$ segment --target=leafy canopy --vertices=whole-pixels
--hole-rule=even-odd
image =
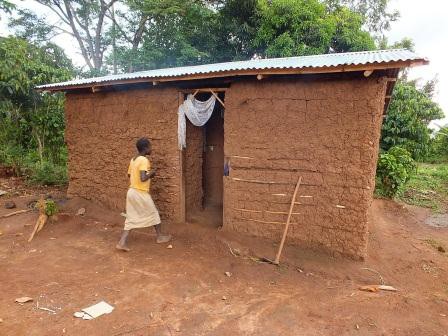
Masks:
[[[427,127],[432,120],[443,118],[444,115],[442,110],[438,104],[434,102],[424,89],[418,89],[414,83],[408,82],[397,82],[393,94],[392,100],[382,127],[381,148],[386,151],[393,146],[400,146],[409,151],[414,159],[421,160],[425,158],[429,153],[431,146],[431,130]]]
[[[10,37],[0,39],[0,123],[2,127],[0,131],[0,162],[11,164],[10,160],[19,157],[21,153],[36,150],[42,162],[45,155],[57,160],[60,153],[59,149],[63,144],[64,121],[63,108],[63,96],[39,93],[34,90],[36,85],[70,79],[72,75],[72,67],[71,63],[60,48],[50,43],[43,46],[35,46],[20,38]]]

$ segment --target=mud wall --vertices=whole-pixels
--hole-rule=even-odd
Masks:
[[[270,238],[280,239],[293,191],[299,174],[303,180],[289,233],[288,242],[360,258],[365,255],[367,239],[367,214],[372,198],[384,97],[386,85],[383,81],[372,78],[346,80],[296,81],[282,80],[244,82],[234,83],[226,94],[225,129],[225,155],[230,157],[231,172],[224,182],[224,228]]]
[[[183,153],[184,157],[183,164],[184,162],[185,190],[185,195],[186,215],[188,220],[190,213],[191,213],[202,209],[203,191],[202,171],[203,167],[203,145],[204,147],[203,138],[203,128],[194,126],[187,118],[186,139],[187,146]]]
[[[177,146],[177,118],[178,96],[177,89],[148,89],[117,92],[82,94],[66,94],[66,140],[69,152],[69,181],[68,195],[86,198],[121,211],[125,208],[125,201],[128,184],[127,170],[130,159],[136,154],[135,143],[138,138],[146,136],[152,140],[153,153],[150,159],[153,166],[158,169],[157,175],[152,181],[151,193],[162,217],[176,220],[180,219],[179,191],[180,162]]]
[[[211,205],[216,205],[221,206],[223,201],[223,175],[224,155],[223,120],[221,106],[215,106],[215,110],[206,125],[206,144],[205,149],[203,177],[204,177],[204,195],[206,206]]]

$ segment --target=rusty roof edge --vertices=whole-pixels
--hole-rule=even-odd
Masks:
[[[428,64],[429,60],[405,49],[388,50],[318,55],[282,58],[242,61],[190,66],[173,68],[159,69],[137,72],[83,79],[78,79],[57,83],[40,85],[35,88],[40,91],[61,91],[96,86],[108,86],[120,84],[128,84],[153,81],[157,82],[194,80],[198,77],[207,78],[212,78],[243,75],[251,75],[255,73],[266,74],[270,72],[280,74],[297,73],[295,74],[359,71],[365,67],[383,69],[410,67]],[[359,55],[367,55],[373,59],[355,59]],[[307,63],[314,58],[315,62]]]

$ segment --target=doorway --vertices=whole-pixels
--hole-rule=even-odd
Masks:
[[[222,226],[223,220],[223,184],[224,150],[224,108],[217,100],[212,115],[205,125],[201,127],[195,127],[187,118],[186,141],[187,146],[184,152],[185,198],[186,216],[187,221],[209,227],[218,227]],[[198,93],[194,98],[204,101],[210,97],[210,93]],[[224,101],[224,93],[219,93],[220,100]]]

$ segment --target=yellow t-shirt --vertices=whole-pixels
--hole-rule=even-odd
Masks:
[[[140,175],[140,171],[150,171],[151,167],[151,163],[146,157],[142,156],[137,156],[139,157],[131,159],[128,170],[128,174],[130,175],[130,187],[135,189],[144,191],[149,192],[150,188],[150,179],[144,182],[141,181]]]

